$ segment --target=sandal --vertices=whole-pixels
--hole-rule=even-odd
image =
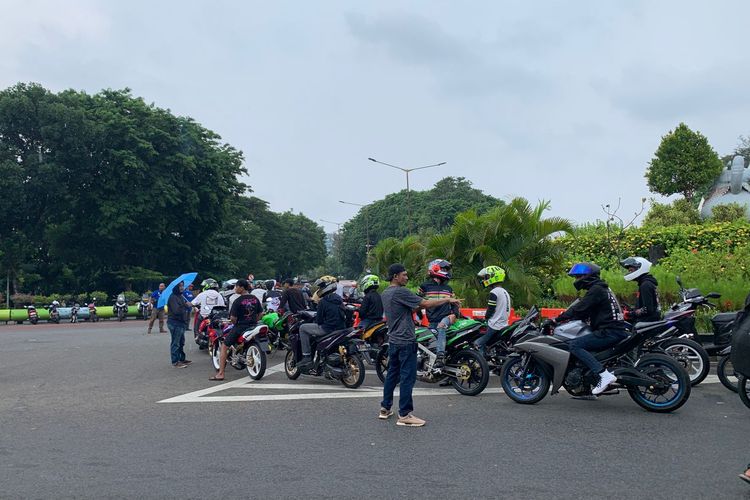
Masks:
[[[224,381],[224,378],[219,378],[215,375],[211,377],[208,379],[211,381]]]
[[[746,470],[746,471],[741,474],[739,474],[739,477],[744,481],[750,483],[750,476],[747,475],[748,471],[750,471],[750,466],[749,464]]]

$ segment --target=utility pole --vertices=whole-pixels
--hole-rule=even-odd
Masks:
[[[442,162],[425,166],[412,168],[405,168],[379,161],[371,157],[367,160],[377,163],[397,169],[405,172],[406,178],[407,200],[407,205],[408,223],[409,233],[413,233],[412,220],[412,210],[410,198],[410,194],[409,173],[413,171],[441,166],[448,162]]]

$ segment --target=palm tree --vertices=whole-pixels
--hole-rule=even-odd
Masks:
[[[388,238],[380,241],[375,247],[373,251],[373,271],[381,277],[386,277],[389,265],[396,263],[402,263],[406,268],[411,278],[413,279],[421,274],[420,271],[424,266],[425,244],[418,236],[409,236],[401,240],[394,238]]]

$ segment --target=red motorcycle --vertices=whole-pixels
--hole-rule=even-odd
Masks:
[[[194,339],[200,350],[204,350],[209,347],[211,335],[216,336],[218,331],[220,333],[226,325],[230,323],[227,308],[220,306],[215,306],[208,317],[204,318],[199,325],[198,330],[194,335]]]
[[[267,353],[271,353],[268,335],[269,330],[266,325],[262,324],[251,328],[240,335],[235,345],[229,347],[227,361],[234,369],[241,370],[246,368],[250,377],[255,380],[260,380],[265,373],[267,364]],[[224,338],[235,326],[228,322],[222,329],[212,328],[208,329],[210,353],[215,370],[220,370],[221,344]]]
[[[26,307],[29,321],[32,325],[36,325],[38,321],[38,313],[34,305],[32,304]]]

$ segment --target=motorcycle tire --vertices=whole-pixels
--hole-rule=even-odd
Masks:
[[[30,322],[32,325],[36,325],[38,323],[38,319],[33,319],[31,320],[30,321]]]
[[[351,389],[356,389],[364,382],[365,376],[365,368],[364,363],[361,357],[357,355],[348,355],[345,360],[346,366],[345,370],[348,370],[349,374],[342,377],[341,381],[344,386]]]
[[[668,379],[673,387],[675,381],[679,386],[673,397],[663,402],[658,401],[662,394],[650,393],[649,387],[631,386],[626,387],[632,400],[646,410],[658,413],[669,413],[681,407],[689,398],[692,385],[689,376],[680,363],[670,356],[662,354],[647,354],[637,361],[635,369],[651,377],[657,377],[663,380]],[[672,374],[664,373],[665,369]]]
[[[384,383],[387,375],[388,365],[388,344],[386,343],[381,346],[381,347],[378,353],[375,358],[375,367],[376,373],[381,382]]]
[[[248,348],[245,354],[246,368],[251,379],[256,380],[261,380],[265,373],[267,365],[267,357],[265,352],[257,343],[253,342]]]
[[[738,375],[738,391],[740,399],[746,407],[750,408],[750,380],[743,375]]]
[[[488,363],[480,353],[471,349],[465,349],[453,355],[448,360],[446,365],[452,368],[469,369],[465,379],[451,377],[451,382],[454,388],[462,395],[475,396],[481,393],[486,387],[489,381],[490,371]]]
[[[738,376],[735,371],[729,355],[721,357],[718,362],[716,370],[717,371],[717,375],[722,385],[728,389],[736,393],[738,392],[738,381],[737,383]]]
[[[523,377],[524,382],[523,386],[519,386],[519,376],[518,371],[523,369],[523,364],[525,363],[527,354],[523,356],[513,357],[508,358],[504,364],[501,373],[501,381],[502,389],[509,398],[515,402],[521,404],[535,404],[542,400],[548,394],[550,386],[550,379],[548,375],[541,365],[535,359],[531,358],[528,363],[526,373]],[[533,384],[527,395],[527,384]]]
[[[215,370],[220,370],[221,352],[221,344],[222,343],[218,342],[212,346],[209,353],[211,357],[212,363]]]
[[[692,385],[695,386],[701,383],[706,378],[709,373],[710,367],[709,355],[701,345],[691,339],[673,338],[659,345],[665,353],[674,359],[678,360],[688,374]]]
[[[284,365],[284,370],[287,376],[291,380],[296,380],[301,374],[301,372],[296,365],[295,355],[293,350],[289,350],[286,355]]]

